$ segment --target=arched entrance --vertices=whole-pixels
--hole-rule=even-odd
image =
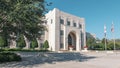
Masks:
[[[69,51],[71,47],[73,50],[76,50],[76,36],[74,32],[70,32],[68,35],[68,49]]]

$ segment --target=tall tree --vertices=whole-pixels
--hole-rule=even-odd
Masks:
[[[43,0],[0,0],[0,32],[5,34],[7,38],[10,38],[15,37],[13,38],[20,37],[18,36],[22,34],[24,35],[30,40],[32,40],[32,38],[35,38],[39,36],[41,31],[44,31],[45,29],[44,25],[43,27],[44,19],[44,15],[46,10],[45,5],[45,1]],[[10,36],[13,35],[15,36]]]
[[[96,44],[96,40],[90,33],[86,32],[86,41],[88,48],[89,49],[93,49],[93,48]]]
[[[102,41],[103,44],[105,44],[105,40],[106,40],[106,44],[108,44],[108,39],[103,38]]]

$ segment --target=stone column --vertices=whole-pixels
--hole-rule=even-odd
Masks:
[[[64,43],[63,41],[64,46],[64,50],[67,50],[67,47],[68,43],[67,45],[68,41],[67,30],[67,25],[66,27],[67,23],[67,18],[65,18],[64,21],[64,29],[63,27],[64,31],[64,37],[63,35],[64,40],[63,38]]]
[[[82,30],[83,34],[83,47],[86,46],[86,35],[85,28],[85,24],[83,24],[83,32]]]
[[[79,41],[81,41],[80,37],[81,39],[80,33],[79,31],[76,35],[76,51],[80,51],[81,49],[81,42]]]

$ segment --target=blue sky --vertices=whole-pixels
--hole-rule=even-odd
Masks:
[[[65,12],[81,17],[85,18],[86,27],[86,31],[97,35],[95,36],[98,37],[100,39],[102,39],[104,36],[104,24],[106,25],[107,31],[107,37],[108,39],[112,39],[112,35],[111,30],[112,20],[114,24],[114,32],[115,38],[120,39],[120,0],[47,0],[45,1],[54,3],[52,5],[47,7],[50,11],[51,10],[54,8],[57,8]]]

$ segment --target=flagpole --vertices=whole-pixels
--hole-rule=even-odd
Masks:
[[[105,52],[107,50],[106,47],[106,33],[105,36]]]
[[[106,44],[106,25],[104,25],[104,32],[105,44],[105,52],[107,50],[106,47],[107,47]]]
[[[114,52],[116,50],[115,39],[114,33],[113,32],[113,36],[114,48]]]
[[[114,33],[112,32],[113,41],[114,51],[116,50],[115,41]]]
[[[112,21],[111,33],[112,31],[113,38],[114,48],[114,52],[116,49],[115,40],[114,29],[114,25]]]

